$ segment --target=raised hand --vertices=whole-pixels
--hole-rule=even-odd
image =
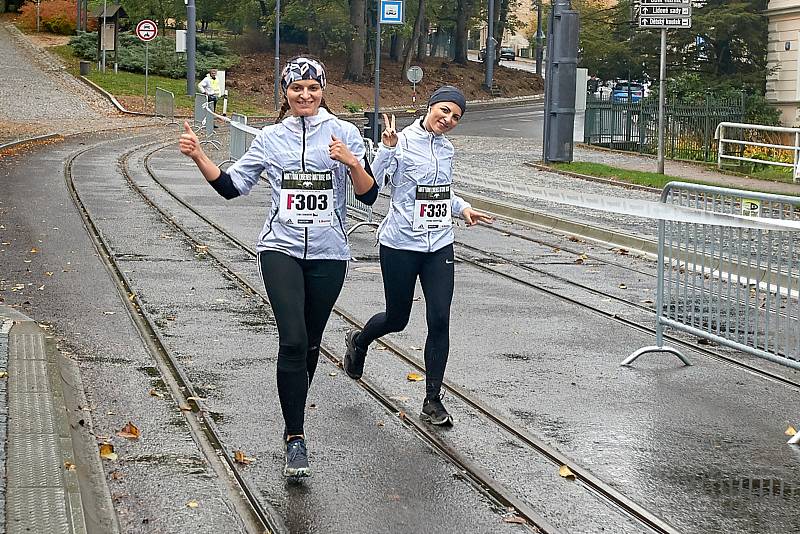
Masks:
[[[383,114],[384,125],[384,129],[382,135],[381,142],[386,146],[392,147],[396,146],[398,139],[395,122],[395,117],[396,116],[392,115],[390,120],[386,114]]]
[[[494,217],[482,212],[475,210],[472,208],[465,208],[461,213],[461,217],[464,219],[468,226],[472,226],[480,222],[491,224],[494,222]]]
[[[199,158],[204,153],[200,147],[198,138],[189,125],[188,121],[184,121],[184,133],[182,133],[179,139],[179,146],[181,153],[195,160]]]
[[[345,143],[340,140],[335,136],[331,135],[332,142],[329,145],[329,154],[332,159],[340,162],[349,167],[352,167],[358,164],[358,161],[348,148]]]

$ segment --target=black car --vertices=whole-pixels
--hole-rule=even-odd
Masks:
[[[500,51],[500,60],[508,60],[512,61],[516,59],[516,54],[514,49],[510,47],[502,47]]]

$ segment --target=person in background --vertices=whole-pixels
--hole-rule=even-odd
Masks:
[[[214,112],[216,109],[216,102],[221,96],[221,90],[217,76],[217,69],[210,69],[205,77],[199,82],[198,87],[200,92],[208,97],[208,100]]]

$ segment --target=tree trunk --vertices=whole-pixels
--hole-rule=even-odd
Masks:
[[[454,57],[453,62],[464,66],[467,62],[467,24],[468,14],[471,9],[470,0],[458,0],[456,19],[454,51]]]
[[[396,33],[392,35],[390,50],[390,59],[396,61],[400,61],[403,48],[404,40],[401,35]]]
[[[407,43],[404,53],[404,58],[402,72],[405,73],[411,66],[412,55],[416,50],[419,61],[419,52],[421,37],[420,35],[423,21],[425,14],[425,0],[419,0],[418,5],[418,10],[411,39]]]
[[[417,44],[416,59],[420,62],[424,62],[427,55],[427,50],[429,30],[429,22],[426,17],[422,19],[421,29]]]
[[[260,11],[261,17],[265,18],[269,17],[270,13],[270,11],[267,7],[265,0],[258,0]]]
[[[366,4],[365,0],[350,0],[350,21],[352,28],[351,40],[348,44],[348,51],[349,59],[345,73],[345,78],[356,82],[362,82],[364,78],[364,61],[366,40],[367,36],[366,25]]]

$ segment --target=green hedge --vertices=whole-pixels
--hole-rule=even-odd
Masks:
[[[174,78],[186,77],[186,54],[175,52],[175,42],[173,38],[160,36],[149,43],[149,73]],[[196,68],[198,76],[202,77],[210,68],[227,69],[236,64],[239,58],[230,52],[222,41],[197,38]],[[130,72],[145,73],[145,44],[131,33],[119,33],[118,68]],[[98,36],[96,32],[82,33],[71,38],[70,44],[76,56],[84,60],[97,61],[97,42]],[[109,57],[107,51],[107,62]],[[113,61],[113,51],[111,55]]]

